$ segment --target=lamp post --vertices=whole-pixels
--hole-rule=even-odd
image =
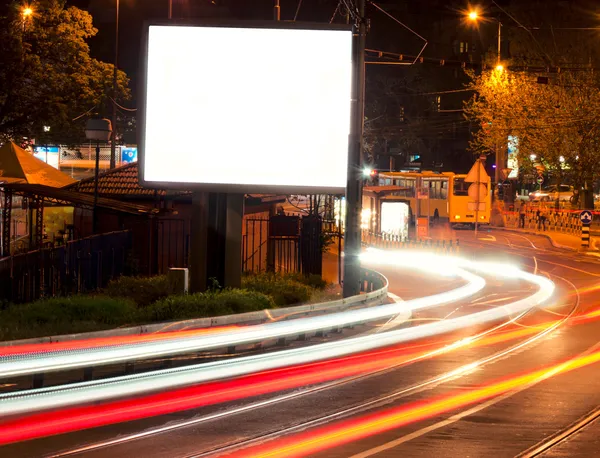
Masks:
[[[116,140],[117,128],[116,130],[117,122],[117,108],[116,104],[117,96],[118,54],[119,32],[119,17],[120,1],[116,0],[116,8],[115,17],[116,21],[115,32],[115,52],[113,74],[113,78],[112,123],[113,129],[112,133],[110,161],[110,170],[116,167]]]
[[[505,161],[500,153],[500,149],[498,143],[496,143],[495,152],[495,162],[496,166],[495,171],[495,181],[497,185],[500,180],[500,175],[501,171],[505,166]],[[502,23],[498,20],[496,20],[498,24],[498,33],[497,46],[497,58],[495,70],[501,72],[505,69],[501,62],[501,39]],[[467,15],[468,20],[474,23],[477,23],[481,17],[477,10],[471,10]]]
[[[87,139],[91,141],[96,141],[95,179],[94,188],[93,214],[92,227],[93,233],[97,234],[97,212],[98,190],[99,161],[100,155],[100,142],[106,142],[110,140],[112,132],[111,121],[107,119],[89,119],[86,124],[85,134]]]
[[[21,10],[22,20],[22,28],[24,32],[25,28],[26,21],[33,17],[33,10],[30,6],[26,6]]]

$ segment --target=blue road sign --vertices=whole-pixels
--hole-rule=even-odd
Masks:
[[[580,219],[583,225],[589,225],[592,223],[593,217],[592,212],[588,210],[585,210],[580,213]]]

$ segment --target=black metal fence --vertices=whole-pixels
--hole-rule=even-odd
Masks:
[[[284,215],[275,215],[268,219],[248,219],[244,221],[242,265],[244,272],[253,272],[268,271],[285,273],[322,274],[322,264],[323,230],[321,219],[315,216],[307,216],[303,217]]]
[[[110,280],[126,272],[129,250],[131,246],[131,235],[129,231],[111,232],[68,242],[62,246],[38,250],[0,259],[0,297],[3,301],[19,303],[32,301],[40,298],[80,293],[93,291],[106,286]]]

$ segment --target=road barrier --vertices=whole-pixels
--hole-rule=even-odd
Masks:
[[[503,213],[505,226],[508,227],[530,229],[542,231],[551,231],[580,236],[582,225],[579,216],[581,211],[576,211],[548,209],[527,208],[524,214],[516,211],[508,211]],[[524,215],[522,219],[521,215]]]
[[[394,250],[409,249],[416,249],[428,251],[438,254],[458,254],[460,246],[458,239],[454,240],[426,239],[403,239],[399,236],[391,234],[381,233],[377,233],[369,231],[362,231],[362,241],[363,245],[377,248]]]

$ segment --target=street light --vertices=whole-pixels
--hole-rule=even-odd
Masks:
[[[30,6],[27,6],[22,8],[21,12],[22,18],[22,28],[24,32],[27,20],[31,19],[33,15],[34,11],[33,10]]]
[[[93,233],[96,234],[97,230],[97,211],[98,189],[99,162],[100,154],[100,142],[107,142],[111,137],[112,132],[111,121],[107,119],[89,119],[86,124],[85,134],[87,139],[91,141],[96,141],[96,150],[95,173],[94,194],[92,227]]]
[[[531,154],[530,156],[530,160],[533,161],[538,157],[534,154]]]
[[[114,61],[113,76],[112,117],[112,125],[114,128],[112,135],[110,161],[110,169],[113,169],[116,165],[116,153],[117,107],[117,96],[118,54],[119,32],[119,17],[120,1],[116,0],[116,8],[115,17],[116,21],[115,32],[115,54]]]
[[[497,63],[495,69],[498,73],[502,73],[504,71],[504,67],[501,63],[501,31],[502,23],[498,20],[498,31],[497,54]],[[498,183],[500,179],[500,170],[505,166],[506,162],[504,158],[500,158],[501,155],[499,146],[496,144],[495,152],[496,160],[496,165],[501,164],[501,166],[495,169],[495,182]],[[477,10],[472,10],[466,15],[471,22],[476,23],[481,18]]]
[[[502,67],[503,70],[501,63],[501,31],[502,23],[497,20],[498,24],[498,31],[497,54],[497,67],[495,68]],[[473,10],[468,13],[468,19],[472,22],[476,23],[480,19],[479,12]]]

